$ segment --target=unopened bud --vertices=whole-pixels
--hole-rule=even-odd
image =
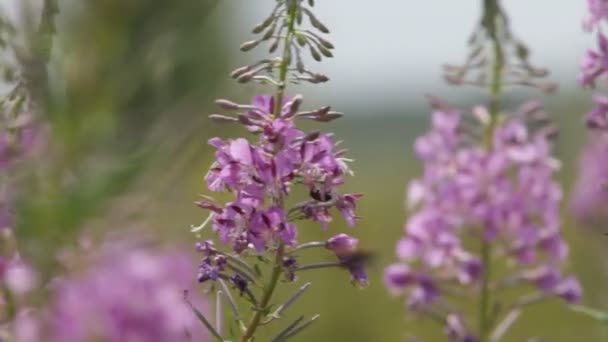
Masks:
[[[223,115],[219,114],[212,114],[208,117],[212,120],[222,123],[230,123],[239,121],[236,118]]]
[[[323,83],[329,81],[329,78],[325,75],[317,73],[311,75],[313,79],[314,79],[316,83]]]
[[[317,117],[314,119],[315,121],[324,122],[329,122],[340,118],[344,116],[344,114],[339,112],[330,112],[322,116]]]
[[[326,106],[322,107],[313,113],[316,115],[325,115],[330,112],[331,108],[331,106]]]
[[[239,104],[233,102],[225,99],[219,99],[215,101],[216,104],[222,108],[228,110],[235,110],[240,108]]]
[[[250,81],[255,75],[255,73],[253,70],[252,72],[248,72],[241,75],[235,79],[240,83],[246,83]]]
[[[263,36],[261,40],[265,41],[271,38],[274,34],[277,26],[276,27],[276,23],[269,28]]]
[[[313,141],[319,138],[320,134],[320,131],[315,131],[311,132],[305,136],[304,141]]]
[[[275,22],[275,16],[273,15],[266,19],[261,23],[255,27],[254,28],[252,32],[255,34],[258,34],[265,30],[268,27],[274,22]]]
[[[322,45],[318,45],[318,49],[320,50],[321,54],[322,54],[326,57],[331,58],[333,57],[333,53],[328,49],[326,48]]]
[[[329,41],[318,36],[316,36],[316,37],[321,45],[326,48],[329,49],[333,49],[335,48],[333,44]]]
[[[252,68],[249,66],[244,66],[234,70],[231,74],[232,79],[233,78],[237,78],[243,74],[249,71]]]
[[[313,13],[309,10],[305,9],[305,11],[309,18],[311,25],[323,33],[327,34],[330,32],[328,28],[320,21],[319,21]]]
[[[253,125],[254,123],[250,118],[243,114],[239,114],[237,117],[239,122],[244,125],[249,126],[249,125]]]
[[[244,52],[249,51],[256,47],[260,42],[259,40],[251,40],[253,41],[248,41],[243,43],[240,47],[240,50]]]
[[[271,44],[269,48],[269,53],[273,53],[277,50],[279,43],[279,39],[277,38],[275,38],[273,42]]]
[[[322,58],[319,52],[311,45],[310,48],[310,52],[314,60],[319,61],[321,61]]]
[[[301,34],[299,34],[296,36],[296,40],[298,44],[302,47],[304,47],[306,45],[307,41],[305,36]]]
[[[300,95],[296,95],[293,99],[284,106],[283,113],[283,117],[286,118],[290,118],[294,116],[298,111],[303,100],[303,97]]]

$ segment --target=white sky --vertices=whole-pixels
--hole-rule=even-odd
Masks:
[[[316,0],[317,5],[315,13],[332,31],[330,38],[337,47],[334,57],[310,68],[324,72],[330,76],[332,82],[321,86],[307,87],[301,90],[307,95],[314,95],[315,100],[340,104],[358,102],[369,107],[378,102],[390,102],[397,106],[405,105],[404,101],[423,100],[423,95],[430,92],[444,96],[458,94],[458,90],[445,86],[442,79],[440,66],[445,63],[460,63],[465,55],[466,41],[480,16],[480,0]],[[582,32],[581,22],[586,13],[586,0],[504,0],[515,34],[524,40],[532,50],[532,60],[535,65],[547,67],[553,72],[552,80],[559,82],[562,89],[576,87],[574,80],[580,59],[585,49],[593,44],[592,37]],[[239,64],[252,60],[252,55],[238,53],[239,42],[251,39],[250,29],[268,15],[274,0],[221,0],[217,13],[227,15],[226,28],[231,32],[233,51],[239,58]],[[15,4],[25,1],[35,6],[39,4],[39,0],[0,0],[0,10],[8,9],[14,15]],[[64,0],[62,6],[70,1]]]
[[[479,18],[481,0],[317,0],[316,15],[332,29],[331,39],[337,47],[334,59],[325,61],[320,68],[328,73],[332,80],[328,85],[304,90],[305,94],[314,94],[324,100],[337,96],[341,101],[345,99],[375,102],[380,101],[402,102],[411,97],[420,97],[427,92],[452,93],[458,90],[445,87],[441,78],[440,66],[445,63],[459,63],[464,59],[466,41]],[[510,15],[513,31],[531,47],[533,64],[550,68],[553,73],[552,80],[559,82],[562,89],[576,87],[575,80],[580,58],[587,47],[593,44],[592,37],[582,32],[581,23],[586,13],[586,0],[504,0],[505,6]],[[274,1],[268,0],[225,0],[218,10],[233,17],[227,23],[232,31],[236,50],[240,42],[251,39],[249,29],[266,17]],[[251,60],[251,56],[242,56],[241,61]]]

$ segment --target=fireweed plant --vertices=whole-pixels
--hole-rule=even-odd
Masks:
[[[351,228],[357,222],[356,205],[362,194],[343,194],[338,189],[351,173],[345,153],[331,133],[305,132],[296,126],[300,120],[327,122],[340,118],[343,114],[331,110],[329,106],[302,112],[302,95],[289,96],[286,92],[287,85],[305,82],[316,84],[328,81],[328,77],[308,69],[304,62],[304,54],[309,53],[316,62],[333,55],[334,45],[323,36],[330,31],[313,13],[314,0],[278,0],[270,15],[252,30],[260,38],[241,44],[241,51],[248,51],[267,43],[269,53],[279,52],[279,56],[266,58],[235,70],[231,76],[240,83],[255,82],[273,87],[274,94],[255,96],[250,104],[240,104],[224,99],[216,101],[218,106],[234,115],[214,114],[209,117],[219,122],[240,124],[252,135],[252,139],[241,138],[225,140],[213,137],[208,143],[216,149],[214,161],[205,177],[208,189],[213,192],[228,192],[234,197],[227,203],[219,203],[205,195],[198,205],[209,213],[203,224],[192,229],[197,232],[209,225],[221,244],[231,246],[231,252],[223,252],[210,240],[198,243],[196,248],[203,256],[198,275],[199,281],[217,289],[217,318],[214,326],[203,315],[197,315],[218,340],[252,341],[260,329],[280,319],[282,314],[311,284],[306,283],[280,304],[273,304],[273,295],[278,284],[293,282],[301,271],[320,268],[338,268],[350,272],[353,283],[363,285],[367,283],[362,257],[357,251],[358,240],[343,233],[324,241],[302,242],[297,239],[299,221],[310,220],[326,228],[332,220],[331,208],[337,209]],[[280,328],[272,341],[286,341],[312,324],[319,316],[308,319],[302,316]],[[324,248],[335,256],[335,261],[301,265],[297,254],[313,248]],[[221,306],[224,299],[228,302],[236,327],[223,327]],[[241,309],[234,299],[235,291],[249,303],[250,310]],[[298,187],[307,194],[306,198],[294,199]],[[271,263],[269,272],[261,273],[260,263]]]
[[[585,121],[588,131],[588,143],[583,149],[579,159],[578,176],[573,191],[570,206],[570,210],[575,219],[584,224],[604,224],[608,218],[605,208],[608,203],[608,170],[606,166],[608,155],[608,98],[604,95],[596,95],[594,99],[595,107],[585,115]],[[580,71],[577,80],[580,85],[586,88],[596,89],[598,85],[606,87],[606,74],[608,70],[608,38],[605,33],[605,28],[608,21],[608,1],[602,0],[587,0],[588,14],[583,21],[583,28],[587,33],[594,34],[597,41],[597,46],[588,50],[584,55],[580,64]],[[573,306],[574,310],[602,322],[608,322],[608,310],[601,311],[587,306]]]
[[[512,35],[507,15],[498,0],[484,0],[482,17],[469,42],[470,52],[463,66],[446,66],[446,79],[450,84],[478,86],[489,91],[488,107],[477,106],[469,113],[451,108],[437,99],[431,100],[433,110],[430,130],[415,141],[414,151],[423,164],[423,174],[408,185],[407,200],[410,215],[406,223],[404,236],[397,242],[396,251],[399,262],[386,267],[385,284],[391,293],[405,297],[408,310],[438,322],[450,341],[499,341],[505,336],[521,314],[529,305],[557,296],[569,303],[577,302],[581,296],[581,288],[576,278],[562,274],[561,266],[568,256],[568,247],[560,235],[560,206],[563,191],[552,177],[561,164],[551,154],[551,141],[554,131],[537,103],[528,101],[512,113],[503,112],[502,96],[507,87],[527,86],[550,92],[556,87],[543,81],[548,71],[533,66],[529,61],[529,52],[525,44]],[[471,301],[477,301],[477,312],[464,311]]]
[[[595,107],[586,114],[586,124],[589,129],[589,142],[582,152],[579,165],[579,176],[574,188],[571,204],[571,211],[575,217],[581,221],[596,221],[600,219],[604,223],[607,217],[604,208],[608,201],[608,191],[606,187],[608,180],[608,174],[605,161],[608,156],[608,137],[606,133],[608,129],[608,98],[604,95],[596,95],[594,99]],[[587,32],[595,35],[597,42],[596,47],[588,50],[582,59],[578,81],[583,87],[595,89],[606,85],[606,74],[608,70],[608,38],[605,33],[605,27],[608,22],[608,1],[600,0],[587,0],[588,14],[583,23],[583,29]]]

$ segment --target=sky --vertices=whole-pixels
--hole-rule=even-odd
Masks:
[[[330,38],[336,46],[335,57],[310,68],[330,75],[331,82],[322,86],[303,87],[303,93],[312,95],[321,102],[333,100],[339,104],[356,103],[371,108],[382,102],[389,102],[396,106],[401,106],[414,100],[424,101],[424,95],[430,93],[448,97],[454,96],[454,89],[445,85],[442,78],[441,65],[446,63],[457,64],[463,61],[466,51],[466,41],[479,19],[481,0],[317,0],[315,13],[332,30]],[[504,5],[511,18],[512,31],[532,49],[532,60],[535,65],[549,68],[552,72],[552,81],[557,81],[562,89],[571,89],[577,87],[575,79],[580,59],[586,48],[593,45],[593,36],[583,33],[581,23],[586,13],[586,0],[503,0]],[[242,54],[237,50],[241,42],[251,39],[250,29],[267,16],[275,2],[271,0],[220,0],[217,10],[232,41],[228,42],[232,53],[238,57],[235,62],[238,66],[253,60],[251,54]],[[20,0],[0,0],[0,8],[7,9],[15,16],[15,6]],[[40,0],[28,0],[30,4],[39,5]],[[63,7],[69,2],[61,1]]]
[[[481,0],[317,0],[316,13],[332,31],[330,37],[336,46],[335,58],[322,63],[319,67],[331,77],[332,82],[328,85],[305,90],[328,101],[332,97],[342,100],[365,102],[369,105],[384,101],[396,102],[409,101],[412,97],[423,98],[426,93],[449,93],[455,90],[444,85],[441,76],[441,64],[462,62],[465,55],[466,41],[479,19]],[[593,36],[583,33],[581,23],[586,13],[586,4],[584,0],[508,0],[503,3],[511,19],[512,31],[527,43],[532,51],[533,64],[549,68],[552,72],[552,80],[559,82],[561,90],[576,87],[575,79],[580,59],[586,48],[593,45]],[[226,0],[218,9],[232,19],[226,22],[236,48],[241,41],[252,39],[249,29],[265,18],[274,2],[269,0]],[[251,60],[251,56],[242,56],[240,62]]]

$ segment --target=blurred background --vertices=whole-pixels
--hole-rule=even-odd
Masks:
[[[36,162],[24,186],[27,194],[19,199],[17,234],[24,242],[24,251],[48,276],[58,265],[52,256],[60,247],[75,244],[81,231],[134,230],[173,243],[192,245],[197,240],[190,232],[190,225],[200,223],[206,215],[192,203],[205,191],[204,176],[213,156],[206,141],[213,136],[234,137],[244,133],[239,128],[212,124],[205,116],[215,111],[213,100],[220,97],[245,102],[253,95],[269,90],[253,85],[241,86],[229,79],[230,71],[260,55],[239,53],[238,44],[250,38],[250,28],[267,16],[273,1],[110,0],[82,1],[59,0],[60,11],[47,75],[36,84],[44,89],[44,112],[50,122],[54,154]],[[331,40],[337,47],[336,58],[317,66],[333,80],[323,85],[288,89],[303,94],[309,107],[329,104],[348,115],[343,119],[320,128],[333,131],[349,147],[356,175],[346,187],[351,191],[366,193],[358,211],[364,218],[352,233],[360,238],[364,247],[376,253],[367,290],[351,287],[347,273],[311,271],[313,286],[294,311],[323,314],[317,324],[299,337],[298,341],[402,341],[408,336],[419,336],[423,342],[443,339],[430,322],[405,315],[404,303],[389,296],[382,285],[382,266],[394,261],[394,242],[401,236],[405,217],[403,199],[406,182],[417,175],[421,167],[412,154],[412,142],[427,127],[429,111],[424,94],[435,94],[463,107],[485,102],[483,93],[477,89],[447,87],[441,78],[441,64],[462,62],[466,53],[465,44],[480,15],[479,1],[404,1],[378,0],[370,3],[336,0],[318,1],[317,14],[332,30]],[[591,104],[591,92],[580,89],[575,81],[579,58],[593,40],[580,29],[585,12],[584,1],[505,0],[514,32],[530,46],[535,63],[550,69],[561,90],[551,97],[530,90],[507,94],[507,103],[539,97],[562,129],[555,150],[564,163],[559,178],[569,192],[575,176],[577,156],[586,139],[581,117]],[[585,304],[608,310],[608,227],[575,225],[564,209],[564,231],[570,243],[572,258],[568,269],[579,276],[585,289]],[[518,322],[507,341],[523,341],[526,336],[541,336],[546,341],[600,341],[608,339],[608,329],[567,310],[560,302],[535,306]],[[37,1],[3,0],[0,9],[25,26],[36,21],[41,7]],[[301,228],[302,239],[323,239],[349,228],[338,218],[327,233],[312,225]],[[316,260],[328,257],[321,253],[310,257]]]

